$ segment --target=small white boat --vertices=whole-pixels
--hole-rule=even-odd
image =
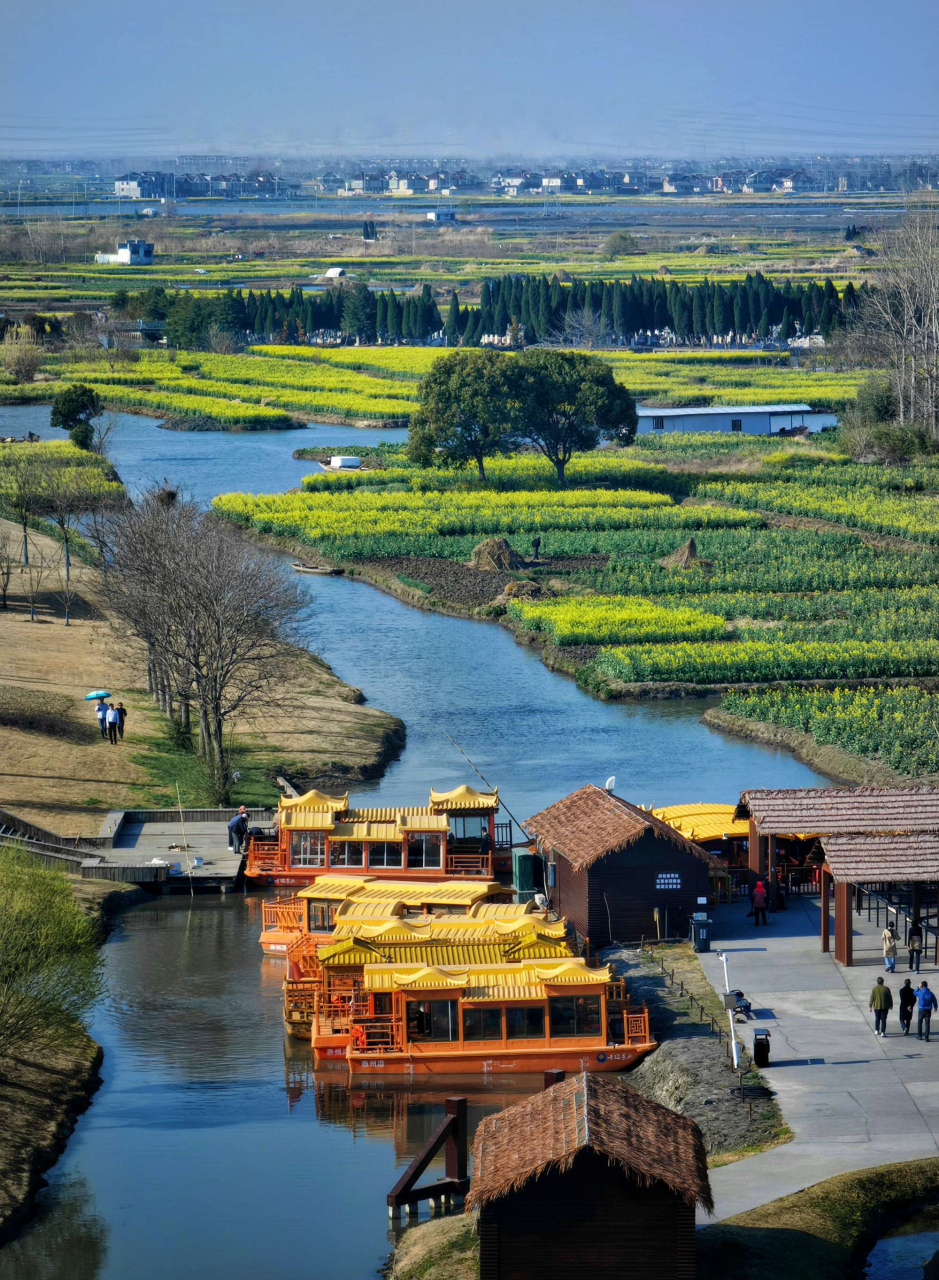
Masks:
[[[311,565],[298,561],[292,562],[292,568],[299,573],[306,573],[330,576],[340,576],[344,574],[344,569],[330,566]]]

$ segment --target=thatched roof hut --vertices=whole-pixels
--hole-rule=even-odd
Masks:
[[[515,1274],[530,1274],[552,1280],[582,1272],[595,1280],[637,1274],[641,1264],[649,1264],[660,1279],[694,1276],[694,1218],[697,1205],[713,1212],[703,1138],[695,1122],[643,1096],[618,1076],[581,1073],[486,1120],[479,1125],[473,1148],[473,1179],[467,1207],[479,1211],[480,1280],[502,1280]]]

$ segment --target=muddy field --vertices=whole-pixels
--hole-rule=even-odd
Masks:
[[[522,570],[510,572],[479,570],[464,563],[440,558],[415,556],[364,559],[353,562],[368,575],[398,581],[403,587],[419,583],[429,597],[453,607],[470,610],[486,606],[502,594],[510,583],[527,578],[545,583],[553,576],[603,566],[606,562],[607,556],[592,556],[545,559],[529,562]]]

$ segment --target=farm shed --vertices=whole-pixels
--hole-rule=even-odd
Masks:
[[[724,406],[665,408],[650,406],[637,406],[638,421],[637,434],[649,434],[661,432],[741,432],[745,434],[771,434],[804,426],[810,429],[836,422],[834,415],[813,413],[810,405],[801,403],[755,406]]]
[[[481,1122],[473,1146],[473,1177],[466,1207],[478,1211],[481,1280],[511,1280],[526,1275],[545,1280],[567,1280],[582,1273],[594,1280],[621,1280],[625,1276],[654,1275],[659,1280],[693,1280],[695,1273],[695,1205],[713,1211],[703,1140],[695,1122],[645,1098],[618,1077],[580,1073]]]
[[[864,895],[886,909],[896,920],[902,938],[913,919],[920,919],[927,937],[939,937],[939,787],[915,786],[894,788],[872,787],[743,791],[734,816],[750,821],[749,866],[751,881],[774,876],[777,858],[776,838],[783,832],[804,831],[803,842],[814,841],[821,851],[820,893],[822,905],[820,927],[822,952],[829,952],[831,927],[829,899],[834,896],[835,959],[848,967],[853,964],[853,913],[860,910]]]
[[[643,937],[678,936],[686,932],[690,915],[707,903],[710,875],[723,876],[726,870],[719,860],[656,816],[590,783],[524,822],[524,827],[548,862],[548,892],[556,911],[569,919],[580,940],[588,940],[594,949],[614,941],[633,942]]]

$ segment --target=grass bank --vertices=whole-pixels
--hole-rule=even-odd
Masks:
[[[178,781],[184,802],[197,806],[210,801],[205,774],[196,755],[171,743],[166,721],[145,693],[143,667],[133,645],[112,628],[98,570],[72,562],[80,596],[72,605],[72,625],[66,629],[53,583],[38,596],[35,622],[31,622],[21,574],[12,575],[8,609],[0,613],[0,757],[8,761],[0,787],[0,807],[61,835],[97,834],[109,809],[174,806]],[[339,680],[325,662],[298,648],[290,677],[281,689],[277,713],[241,718],[232,743],[232,766],[241,772],[239,803],[268,804],[278,795],[274,777],[284,774],[299,785],[343,785],[378,776],[404,743],[404,725],[396,718],[364,704],[361,692]],[[84,701],[85,692],[105,687],[128,708],[125,739],[114,748],[100,738],[91,705]],[[35,548],[44,555],[56,556],[58,545],[36,533]]]
[[[44,1174],[60,1156],[80,1114],[88,1107],[101,1081],[99,1071],[103,1055],[100,1046],[83,1031],[71,1043],[58,1047],[21,1050],[16,1056],[0,1057],[0,1244],[10,1238],[26,1223],[34,1208],[36,1195],[45,1185]],[[102,942],[110,928],[114,916],[140,899],[142,892],[132,886],[68,875],[73,891],[84,911],[98,920]]]

